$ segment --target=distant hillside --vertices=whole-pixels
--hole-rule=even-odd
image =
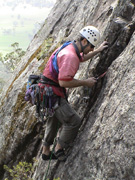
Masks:
[[[6,1],[2,0],[1,2],[0,9],[0,19],[1,23],[0,24],[0,51],[3,55],[4,56],[8,53],[12,51],[11,43],[12,44],[16,42],[20,43],[19,44],[19,47],[25,51],[30,43],[34,36],[41,27],[42,23],[44,23],[45,20],[54,4],[56,0],[44,0],[46,1],[38,0],[40,1],[33,0],[29,0],[17,1],[13,0],[13,1],[8,0]],[[11,73],[0,61],[0,90],[4,83],[4,82],[11,78]]]
[[[0,11],[0,52],[5,55],[11,51],[11,46],[9,46],[15,42],[18,42],[23,50],[26,50],[27,48],[34,36],[41,27],[49,13],[54,4],[56,0],[35,1],[33,0],[16,1],[16,0],[11,1],[7,0],[8,1],[1,0]]]

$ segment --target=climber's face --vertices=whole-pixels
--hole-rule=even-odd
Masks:
[[[83,47],[85,47],[83,51],[84,54],[88,54],[89,52],[94,50],[94,46],[91,44],[85,39],[84,40]]]

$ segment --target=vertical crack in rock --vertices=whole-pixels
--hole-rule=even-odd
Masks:
[[[99,62],[96,67],[95,71],[93,73],[95,77],[102,74],[107,71],[109,67],[112,63],[124,50],[128,44],[131,38],[133,33],[135,30],[135,22],[129,23],[130,24],[125,24],[125,23],[122,19],[118,18],[117,19],[111,22],[108,28],[109,29],[108,34],[107,33],[105,40],[106,38],[109,44],[109,47],[101,53],[99,60]],[[88,105],[84,114],[83,120],[84,119],[81,129],[83,129],[87,121],[86,119],[87,119],[89,113],[88,113],[93,106],[99,95],[101,90],[104,83],[104,76],[103,78],[99,80],[96,84],[91,90],[89,96],[90,96],[89,99]],[[92,125],[94,123],[93,121]]]

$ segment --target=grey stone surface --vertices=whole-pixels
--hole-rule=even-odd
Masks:
[[[135,44],[135,12],[134,1],[117,0],[113,1],[109,0],[88,0],[68,1],[57,0],[55,5],[41,30],[35,36],[28,48],[26,54],[6,88],[1,99],[0,112],[0,179],[4,180],[8,175],[3,171],[3,163],[11,167],[21,161],[31,161],[33,157],[36,157],[37,163],[33,177],[34,180],[44,180],[44,176],[47,170],[49,162],[42,162],[41,157],[42,139],[44,135],[44,128],[40,122],[35,118],[35,108],[24,101],[24,97],[27,78],[32,73],[39,73],[44,66],[44,59],[38,61],[37,56],[41,49],[42,43],[50,37],[53,37],[53,46],[48,50],[48,54],[60,44],[62,40],[76,39],[78,31],[85,25],[95,25],[101,30],[101,41],[106,39],[109,43],[109,48],[88,62],[81,65],[76,77],[82,79],[93,75],[97,75],[107,71],[105,78],[99,81],[95,87],[91,89],[85,88],[79,88],[70,90],[69,101],[78,112],[82,118],[82,125],[73,147],[70,150],[70,155],[65,163],[61,163],[52,161],[49,172],[48,177],[51,180],[58,177],[62,180],[134,180],[135,178],[135,117],[135,107],[134,103],[135,95]]]

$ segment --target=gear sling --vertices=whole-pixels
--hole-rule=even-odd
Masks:
[[[42,75],[38,76],[39,75],[32,75],[34,74],[30,75],[27,84],[27,89],[25,95],[25,99],[26,101],[30,101],[32,105],[36,105],[36,112],[39,118],[40,116],[43,122],[44,121],[44,117],[49,117],[53,116],[54,112],[54,106],[56,102],[60,103],[60,97],[54,94],[52,87],[48,85],[54,85],[52,86],[60,87],[60,85],[52,80]],[[67,46],[72,43],[71,41],[67,41],[56,51],[52,58],[49,69],[52,76],[55,80],[58,80],[58,75],[59,71],[57,63],[57,56],[60,51]],[[65,88],[63,88],[63,92],[64,92],[66,99],[66,92]]]

